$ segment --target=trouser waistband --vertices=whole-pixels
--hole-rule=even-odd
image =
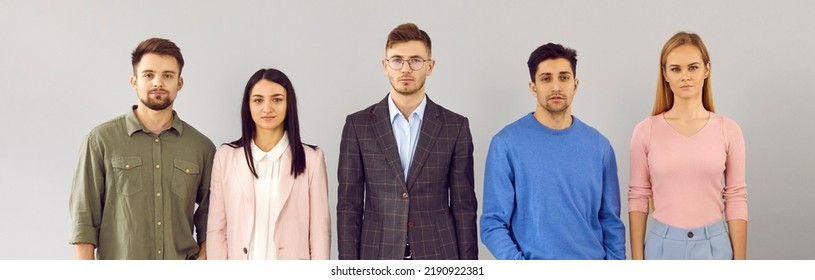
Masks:
[[[664,223],[654,220],[650,230],[653,233],[665,238],[677,240],[701,240],[708,239],[721,234],[727,233],[727,229],[723,221],[718,221],[714,223],[707,225],[691,229],[685,229],[664,224]]]

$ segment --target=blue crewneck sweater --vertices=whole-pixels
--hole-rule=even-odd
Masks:
[[[574,117],[572,125],[568,129],[554,130],[546,127],[537,121],[531,113],[507,126],[494,136],[490,145],[486,163],[481,222],[481,240],[497,259],[625,259],[625,229],[620,217],[620,199],[615,154],[609,141],[596,130]]]

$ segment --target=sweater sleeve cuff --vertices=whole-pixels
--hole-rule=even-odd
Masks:
[[[631,200],[630,198],[629,202],[628,207],[629,212],[637,211],[647,213],[649,212],[649,204],[647,199],[641,199]]]
[[[725,214],[726,220],[727,221],[739,219],[747,221],[748,219],[747,207],[737,207],[727,206],[725,210]]]

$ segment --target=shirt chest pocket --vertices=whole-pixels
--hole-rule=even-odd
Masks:
[[[119,186],[121,193],[127,196],[135,194],[142,190],[142,161],[141,157],[122,157],[118,158],[114,158],[111,162],[113,169],[113,175],[118,183],[115,185]]]
[[[196,193],[199,184],[201,171],[199,165],[194,163],[178,159],[174,159],[173,162],[173,173],[172,192],[176,195],[183,199],[187,199]]]

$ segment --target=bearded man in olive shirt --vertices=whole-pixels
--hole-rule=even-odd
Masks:
[[[206,259],[205,246],[210,176],[215,147],[207,137],[179,118],[171,106],[183,84],[181,73],[184,62],[179,48],[167,39],[154,38],[141,42],[131,55],[134,73],[130,81],[140,101],[123,115],[100,125],[93,129],[82,144],[76,173],[73,183],[69,205],[73,223],[69,243],[75,245],[76,259]]]

